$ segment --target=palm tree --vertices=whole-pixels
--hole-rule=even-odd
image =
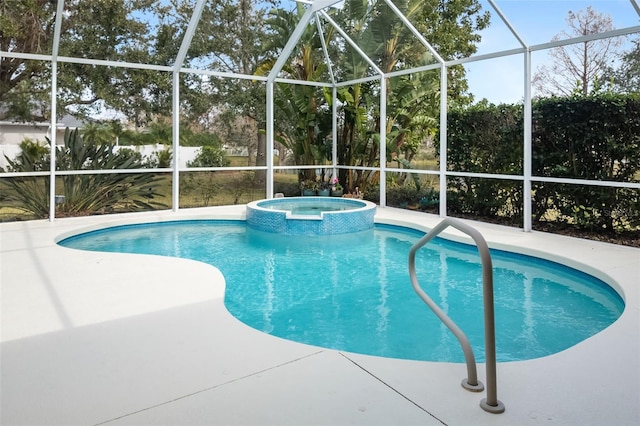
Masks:
[[[170,120],[157,119],[149,125],[145,132],[146,136],[145,138],[152,144],[157,144],[172,145],[172,126],[169,121]]]
[[[106,144],[114,144],[116,136],[114,132],[112,127],[106,124],[101,123],[97,122],[91,122],[83,125],[80,131],[81,134],[85,140],[99,145]]]
[[[293,153],[295,163],[301,165],[325,164],[326,158],[325,142],[319,136],[329,134],[330,130],[324,126],[320,116],[328,113],[326,107],[322,90],[312,86],[289,84],[279,84],[274,102],[280,113],[280,120],[283,124],[278,132],[277,139]],[[328,78],[327,67],[322,58],[321,44],[316,27],[311,24],[302,37],[289,62],[283,67],[282,72],[294,79],[305,81],[320,81]],[[280,52],[288,40],[291,32],[304,13],[304,7],[299,3],[295,12],[273,9],[267,22],[273,32],[267,41],[266,49],[275,52]],[[273,56],[261,64],[256,73],[264,76],[271,70],[277,58]],[[315,178],[315,170],[305,170],[299,174],[300,181]]]
[[[338,102],[338,162],[343,165],[373,167],[378,166],[381,161],[396,161],[403,167],[408,167],[419,147],[429,136],[434,134],[438,122],[440,79],[439,71],[416,73],[410,76],[389,78],[388,74],[394,71],[429,64],[435,60],[429,51],[385,2],[372,2],[360,0],[345,0],[341,8],[329,10],[329,14],[385,76],[386,127],[381,129],[380,105],[380,86],[370,81],[339,87],[336,101],[329,94],[307,85],[281,85],[277,93],[276,104],[289,122],[286,134],[281,127],[279,139],[293,151],[297,164],[318,164],[325,152],[322,136],[330,132],[329,110],[333,102]],[[416,21],[424,28],[425,22],[418,22],[430,14],[434,7],[446,9],[450,12],[443,27],[428,24],[431,36],[438,40],[449,34],[450,38],[447,52],[454,56],[457,50],[473,48],[474,31],[486,25],[486,18],[480,14],[474,22],[473,15],[479,13],[479,3],[475,0],[394,0],[394,4],[410,22]],[[283,71],[293,78],[309,81],[328,81],[327,70],[316,25],[310,25]],[[325,41],[331,56],[335,58],[333,71],[339,80],[354,80],[374,75],[373,67],[358,51],[329,31],[325,31]],[[265,74],[275,62],[275,58],[285,44],[303,13],[303,8],[299,3],[297,12],[273,11],[269,23],[273,35],[269,41],[274,57],[264,63],[259,71]],[[351,191],[357,186],[363,189],[377,178],[377,171],[341,171],[339,178]],[[459,17],[470,23],[453,35],[451,28]],[[384,152],[380,152],[379,133],[385,131],[387,143]]]
[[[386,92],[387,112],[385,133],[387,141],[386,152],[379,153],[380,113],[377,99],[380,94],[376,87],[370,83],[358,83],[338,91],[338,98],[342,106],[338,147],[340,164],[367,166],[379,166],[381,155],[386,159],[402,160],[402,164],[407,166],[427,134],[434,132],[436,122],[439,88],[437,74],[423,73],[390,79],[386,77]],[[353,0],[346,2],[339,18],[354,40],[358,40],[359,46],[385,75],[400,68],[427,64],[433,59],[397,15],[383,1],[375,4]],[[354,79],[364,77],[371,73],[370,67],[364,58],[353,49],[349,47],[344,50],[341,63],[345,64],[344,74]],[[364,170],[355,172],[342,172],[340,178],[351,189],[357,186],[362,189],[377,180],[377,172]],[[409,20],[424,7],[420,1],[394,2],[403,12]]]

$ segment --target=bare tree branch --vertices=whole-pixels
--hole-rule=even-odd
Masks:
[[[537,69],[532,82],[534,88],[539,96],[558,95],[566,96],[578,92],[586,95],[597,88],[610,67],[610,63],[618,54],[618,49],[622,46],[624,39],[620,37],[596,40],[558,47],[549,50],[550,66],[542,65]],[[598,13],[589,6],[586,10],[582,10],[576,13],[569,11],[566,20],[568,29],[553,37],[552,41],[560,40],[600,33],[614,29],[613,22],[609,15]]]

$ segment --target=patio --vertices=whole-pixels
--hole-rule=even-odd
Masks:
[[[467,393],[459,384],[465,376],[465,364],[421,362],[379,358],[319,348],[280,339],[249,328],[231,316],[223,305],[224,279],[214,267],[189,260],[71,250],[55,245],[58,238],[83,230],[125,223],[202,218],[244,219],[244,205],[210,208],[0,224],[1,252],[1,423],[7,425],[154,424],[323,425],[359,424],[363,425],[432,424],[463,425],[636,425],[640,420],[640,261],[638,249],[472,222],[493,248],[517,247],[517,251],[559,260],[613,283],[623,293],[627,307],[620,319],[604,331],[563,352],[535,360],[498,364],[498,398],[506,405],[506,413],[497,415],[484,412],[478,405],[484,394]],[[419,228],[432,228],[440,219],[436,216],[389,208],[378,208],[377,222],[415,225]],[[484,382],[484,366],[478,365],[479,378]]]

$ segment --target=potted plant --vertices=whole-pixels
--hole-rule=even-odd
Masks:
[[[331,187],[327,181],[321,180],[318,186],[317,195],[320,196],[328,196],[330,195]]]
[[[314,196],[316,195],[317,185],[316,181],[310,179],[306,179],[302,181],[301,180],[300,186],[302,195],[305,196]]]
[[[339,182],[338,178],[334,177],[331,182],[331,196],[340,197],[343,195],[343,188]]]

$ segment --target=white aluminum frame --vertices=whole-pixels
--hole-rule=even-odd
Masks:
[[[0,178],[35,176],[50,176],[49,196],[50,202],[49,221],[55,220],[55,176],[88,174],[171,172],[173,177],[172,186],[172,210],[179,210],[179,172],[184,171],[246,170],[267,170],[266,194],[269,198],[273,196],[274,170],[303,169],[316,169],[316,165],[274,166],[272,155],[267,155],[267,166],[247,167],[213,167],[180,169],[179,164],[179,79],[181,73],[190,73],[222,78],[245,79],[264,82],[266,89],[266,122],[267,152],[274,152],[274,111],[273,96],[275,82],[332,88],[333,99],[337,99],[337,88],[367,81],[378,81],[380,85],[380,113],[381,117],[380,148],[380,167],[351,167],[337,163],[337,102],[333,102],[332,157],[333,177],[337,169],[376,170],[380,172],[380,206],[386,206],[386,174],[390,172],[406,172],[406,170],[386,167],[385,155],[386,101],[386,80],[393,77],[430,70],[440,69],[440,166],[438,170],[411,170],[415,174],[438,175],[440,195],[439,216],[447,217],[446,189],[448,177],[462,176],[523,181],[524,214],[523,231],[532,230],[532,182],[545,182],[640,189],[640,183],[542,177],[532,175],[531,52],[589,41],[640,33],[640,26],[634,26],[596,34],[534,45],[528,45],[497,5],[500,0],[488,0],[489,4],[519,43],[521,47],[446,62],[390,0],[379,0],[385,3],[435,58],[436,63],[384,74],[367,55],[325,11],[340,0],[296,0],[308,6],[268,76],[247,75],[182,67],[203,10],[206,0],[197,0],[189,23],[173,66],[154,65],[86,58],[75,58],[59,56],[60,33],[65,0],[58,0],[52,50],[51,55],[0,51],[0,57],[15,58],[50,62],[52,66],[51,89],[51,130],[56,128],[57,63],[69,63],[102,66],[120,67],[172,73],[172,120],[173,124],[172,141],[174,160],[171,168],[121,170],[85,170],[55,171],[56,153],[56,131],[51,131],[51,156],[50,171],[27,173],[0,173]],[[519,54],[523,54],[524,121],[523,148],[523,173],[519,175],[504,175],[483,173],[453,172],[447,170],[447,67]],[[313,20],[320,35],[325,58],[329,66],[330,82],[313,82],[288,79],[278,76],[305,30]],[[336,81],[323,36],[322,20],[332,25],[348,44],[358,52],[377,75],[348,81]],[[640,3],[636,0],[629,0],[633,8],[640,18]]]

